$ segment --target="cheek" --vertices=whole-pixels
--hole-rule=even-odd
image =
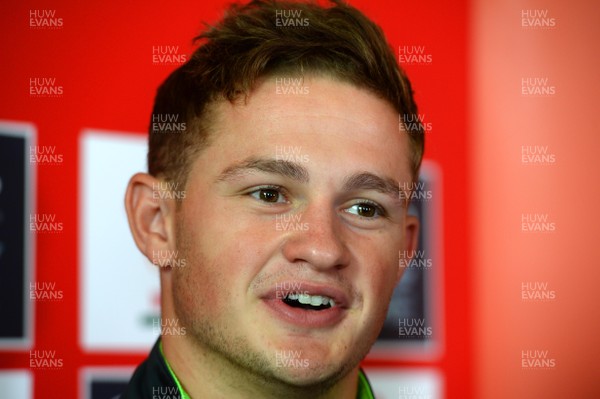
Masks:
[[[399,264],[398,253],[402,240],[394,236],[386,236],[379,239],[364,243],[369,245],[365,247],[361,247],[361,253],[362,259],[358,262],[360,273],[358,279],[364,283],[360,284],[364,287],[367,303],[373,308],[387,309],[388,300],[391,296],[396,285],[399,271]]]
[[[257,221],[239,210],[223,208],[214,212],[207,212],[195,209],[194,216],[188,216],[179,222],[178,247],[181,254],[186,257],[187,267],[178,274],[176,285],[185,290],[186,299],[198,306],[199,302],[215,311],[244,300],[253,279],[263,268],[277,246],[277,241],[273,221]],[[191,220],[202,220],[202,223],[193,224]],[[213,206],[207,206],[203,209],[220,209]]]
[[[395,287],[397,269],[391,268],[388,263],[383,263],[377,269],[370,272],[368,278],[369,284],[369,288],[372,304],[377,307],[381,307],[387,306],[386,300],[390,297]]]
[[[398,263],[390,252],[390,248],[386,248],[386,254],[380,252],[378,256],[372,255],[361,262],[359,267],[361,271],[358,277],[360,284],[360,289],[363,295],[363,305],[361,310],[360,325],[360,329],[363,342],[374,343],[386,319],[389,305],[395,286],[396,277]]]

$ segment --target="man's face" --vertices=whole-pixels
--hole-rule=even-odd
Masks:
[[[172,285],[176,316],[187,329],[190,339],[215,354],[264,376],[299,385],[308,385],[337,380],[354,368],[370,349],[382,326],[392,292],[401,275],[398,253],[414,243],[416,221],[406,217],[406,207],[398,194],[399,183],[410,183],[408,139],[398,128],[398,117],[392,105],[365,90],[326,78],[313,77],[304,79],[302,94],[284,94],[280,80],[266,79],[252,92],[245,104],[218,103],[216,110],[217,119],[211,129],[211,143],[194,162],[186,185],[186,199],[181,205],[177,219],[177,245],[180,257],[186,259],[186,267],[172,269]]]

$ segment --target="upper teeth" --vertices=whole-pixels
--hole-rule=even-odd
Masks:
[[[328,297],[324,296],[293,293],[287,295],[287,299],[296,300],[303,304],[307,304],[313,306],[330,305],[331,307],[335,306],[334,300]]]

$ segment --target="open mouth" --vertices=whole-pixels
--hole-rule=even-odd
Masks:
[[[333,299],[326,296],[316,295],[312,295],[301,293],[288,293],[283,300],[285,304],[291,307],[317,311],[331,308],[335,306],[335,303]]]
[[[277,282],[274,288],[264,294],[261,298],[269,311],[279,320],[288,325],[292,325],[296,334],[299,329],[308,329],[309,335],[314,334],[316,330],[332,328],[340,323],[347,315],[350,301],[343,290],[334,286],[293,280]],[[298,289],[285,289],[288,287],[298,287]]]

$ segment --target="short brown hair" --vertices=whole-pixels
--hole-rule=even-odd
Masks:
[[[223,19],[193,40],[202,42],[187,62],[172,73],[158,89],[153,110],[153,119],[158,115],[170,115],[182,128],[166,131],[154,128],[157,124],[151,123],[149,134],[148,168],[151,175],[185,185],[191,164],[200,150],[207,144],[211,119],[210,104],[225,99],[233,102],[243,96],[248,96],[258,78],[285,73],[302,75],[306,73],[323,74],[368,90],[392,104],[399,114],[399,122],[409,135],[411,155],[410,163],[413,179],[417,178],[424,148],[424,130],[420,123],[404,124],[403,120],[418,121],[417,108],[409,80],[401,69],[381,29],[357,9],[338,0],[332,0],[328,7],[312,2],[254,0],[247,4],[232,5]],[[290,10],[301,17],[301,26],[282,26],[277,21],[277,15],[281,15],[284,9],[289,16]]]

